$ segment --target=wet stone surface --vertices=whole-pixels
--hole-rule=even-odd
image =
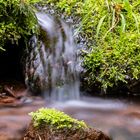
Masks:
[[[93,97],[88,98],[83,96],[80,100],[74,101],[58,102],[49,102],[49,100],[45,101],[40,97],[29,96],[28,90],[24,86],[7,84],[2,84],[6,86],[6,90],[4,96],[1,91],[2,97],[0,97],[0,140],[20,140],[25,134],[31,120],[31,118],[28,113],[36,110],[39,108],[44,107],[55,108],[65,112],[71,116],[80,120],[84,120],[88,124],[94,128],[102,131],[113,138],[113,140],[140,140],[140,105],[139,101],[127,100],[128,99],[123,100],[115,99],[105,99]]]
[[[63,111],[71,116],[80,120],[83,120],[88,124],[94,128],[102,131],[113,138],[113,140],[139,140],[140,138],[140,106],[139,102],[115,99],[105,99],[93,97],[88,98],[86,97],[82,98],[78,101],[69,101],[61,103],[45,101],[38,97],[27,96],[25,102],[20,102],[20,104],[12,103],[6,103],[2,105],[1,103],[0,108],[0,140],[21,140],[21,139],[25,134],[31,120],[31,118],[28,114],[29,112],[37,110],[39,108],[44,107],[55,108],[60,110]],[[18,99],[16,99],[17,102],[21,101]],[[13,96],[8,98],[13,98],[14,100]]]
[[[31,96],[26,88],[23,83],[15,81],[0,81],[1,88],[0,91],[0,140],[20,140],[23,136],[27,127],[29,124],[31,118],[28,115],[28,113],[37,109],[41,107],[45,104],[41,97],[35,97]]]
[[[0,140],[21,140],[21,139],[25,133],[26,130],[28,126],[30,121],[31,121],[31,117],[28,114],[29,112],[34,111],[43,106],[44,104],[44,102],[40,99],[35,100],[34,98],[34,101],[32,103],[28,104],[24,104],[23,106],[17,107],[1,107],[0,110]]]

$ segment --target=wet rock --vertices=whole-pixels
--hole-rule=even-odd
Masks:
[[[27,114],[30,112],[35,110],[43,106],[44,106],[45,102],[41,99],[39,99],[31,98],[35,100],[31,103],[27,105],[27,103],[25,106],[25,104],[21,106],[21,105],[17,107],[17,104],[15,108],[15,103],[9,104],[3,104],[3,106],[2,107],[0,103],[0,140],[21,140],[25,134],[27,128],[29,123],[30,123],[31,119],[30,118]]]
[[[49,130],[49,127],[45,127],[40,129],[35,128],[32,123],[31,123],[23,139],[24,140],[41,140],[39,139],[44,140],[110,140],[110,138],[102,132],[94,129],[92,128],[87,128],[83,130],[76,130],[78,131],[72,130],[67,130],[58,132],[56,131],[57,132],[52,132],[50,128]]]
[[[25,78],[25,82],[28,87],[35,93],[39,93],[49,89],[54,89],[55,87],[59,87],[65,83],[65,82],[76,81],[77,76],[76,69],[76,65],[77,61],[75,44],[73,40],[72,33],[69,26],[63,21],[42,13],[36,13],[40,27],[40,34],[37,38],[37,36],[33,36],[30,41],[29,46],[26,50],[25,52],[25,56],[23,59],[23,71]]]
[[[140,97],[140,80],[134,81],[132,80],[130,84],[128,86],[129,93],[133,94],[134,95],[139,95]]]
[[[26,100],[30,98],[26,95],[29,95],[29,93],[24,84],[20,82],[16,81],[8,81],[4,80],[6,81],[0,81],[1,88],[0,93],[0,107],[6,107],[10,106],[12,107],[17,106],[21,106],[25,104],[25,97],[26,99]]]
[[[85,124],[85,122],[74,119],[62,112],[54,109],[53,109],[42,108],[35,112],[33,112],[29,115],[32,115],[32,121],[23,139],[24,140],[109,140],[111,139],[102,132],[89,127]]]

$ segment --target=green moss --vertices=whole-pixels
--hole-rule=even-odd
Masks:
[[[67,115],[62,112],[59,111],[54,109],[41,108],[40,110],[39,108],[39,110],[35,112],[31,112],[30,114],[32,117],[34,126],[37,127],[39,127],[43,125],[43,126],[45,125],[49,126],[49,128],[60,130],[61,129],[73,129],[71,130],[79,129],[87,127],[85,123],[83,121],[79,121],[75,119],[74,119]]]

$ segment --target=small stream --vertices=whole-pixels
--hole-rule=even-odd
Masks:
[[[119,100],[121,99],[106,99],[95,97],[82,97],[81,100],[77,101],[68,101],[64,103],[52,103],[46,106],[50,107],[54,107],[63,111],[69,114],[78,119],[86,121],[89,125],[100,130],[101,130],[111,136],[113,140],[140,140],[140,102],[139,104],[134,101],[130,101],[125,99]]]
[[[97,97],[86,97],[82,96],[80,100],[74,100],[63,102],[48,102],[41,100],[36,100],[29,104],[25,104],[24,106],[11,108],[9,107],[0,109],[0,140],[20,140],[23,135],[24,135],[25,131],[28,126],[31,119],[28,115],[29,112],[34,111],[41,107],[57,108],[57,109],[61,110],[75,118],[82,120],[83,120],[92,127],[101,130],[107,134],[112,137],[113,140],[140,140],[140,103],[138,103],[132,100],[131,101],[126,99],[105,99]]]

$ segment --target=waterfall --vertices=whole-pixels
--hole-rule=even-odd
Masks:
[[[37,88],[41,91],[44,92],[45,97],[50,99],[53,100],[61,101],[75,99],[79,99],[79,80],[78,63],[78,59],[77,55],[76,46],[74,42],[73,37],[72,31],[69,26],[63,21],[59,19],[55,18],[43,13],[38,13],[36,14],[40,28],[40,34],[38,38],[35,36],[31,38],[30,42],[30,46],[28,50],[28,54],[29,54],[26,60],[27,65],[25,70],[26,72],[26,81],[27,85],[33,89]],[[27,72],[30,71],[32,72]]]

